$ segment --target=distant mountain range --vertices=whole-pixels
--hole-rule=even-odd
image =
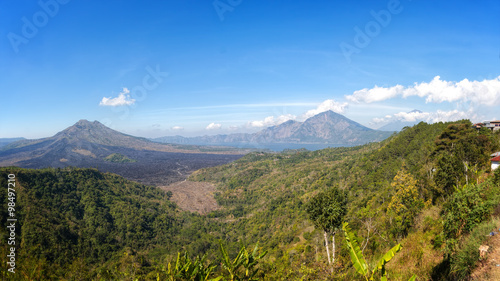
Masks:
[[[23,137],[19,138],[0,138],[0,148],[9,144],[13,142],[21,140],[25,140],[25,138],[21,138]]]
[[[393,131],[398,132],[402,130],[403,128],[407,127],[411,127],[419,123],[420,121],[411,122],[403,121],[396,121],[389,123],[379,128],[378,129],[378,130],[389,131]]]
[[[194,137],[170,136],[162,137],[153,139],[154,141],[166,143],[191,144],[226,144],[249,143],[279,143],[302,144],[329,144],[337,146],[348,146],[366,144],[364,143],[380,141],[390,136],[393,132],[387,131],[373,130],[332,111],[326,111],[309,118],[303,122],[290,120],[278,125],[267,128],[253,134],[243,133],[223,135],[204,136]]]
[[[405,127],[412,127],[422,121],[420,120],[412,121],[408,121],[396,120],[386,124],[379,128],[378,129],[378,130],[387,131],[400,131]],[[419,114],[424,112],[416,109],[411,111],[407,112],[408,114],[415,113]]]
[[[302,122],[290,120],[277,126],[273,126],[252,134],[234,134],[185,138],[180,136],[159,138],[154,141],[143,138],[127,135],[111,129],[96,121],[92,122],[82,120],[51,137],[34,140],[25,140],[3,139],[7,144],[0,148],[0,166],[17,166],[26,168],[63,167],[71,166],[80,167],[96,167],[102,171],[113,172],[132,180],[136,180],[147,184],[164,184],[184,179],[189,172],[205,167],[223,164],[237,159],[249,151],[230,147],[221,147],[212,145],[228,145],[246,143],[318,144],[328,144],[334,146],[351,146],[382,140],[390,136],[392,132],[373,130],[363,126],[339,114],[327,110]],[[170,143],[159,143],[158,141]]]
[[[80,167],[96,167],[103,171],[113,172],[130,179],[150,184],[163,184],[183,179],[191,171],[210,166],[223,164],[234,160],[242,156],[245,152],[234,148],[206,147],[157,143],[146,139],[127,135],[111,129],[96,121],[92,122],[81,120],[75,124],[51,137],[34,140],[21,140],[10,143],[0,148],[0,166],[17,166],[26,168],[63,167],[71,166]],[[121,159],[121,161],[110,161],[114,159]]]

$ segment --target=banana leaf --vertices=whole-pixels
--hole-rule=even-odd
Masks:
[[[342,228],[344,232],[346,237],[346,241],[354,268],[356,269],[358,273],[362,275],[366,278],[368,271],[368,266],[363,256],[362,252],[354,234],[351,231],[348,225],[348,223],[344,223]]]

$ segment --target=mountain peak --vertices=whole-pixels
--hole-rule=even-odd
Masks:
[[[415,109],[409,112],[407,113],[423,113],[421,110]]]
[[[80,120],[71,127],[77,127],[82,128],[80,127],[86,128],[84,127],[100,126],[104,126],[103,124],[97,121],[94,121],[92,122],[85,119],[82,119]]]
[[[87,141],[95,143],[106,144],[110,144],[114,142],[110,139],[118,140],[123,138],[125,136],[123,134],[107,127],[101,123],[97,121],[92,122],[85,119],[81,119],[73,125],[58,133],[53,138],[62,139],[66,138],[75,141]]]
[[[331,110],[326,110],[328,111],[325,111],[318,114],[333,115],[337,115],[339,114]]]
[[[75,122],[75,126],[77,124],[87,124],[91,123],[91,122],[85,119],[80,119],[76,124]]]
[[[85,119],[81,119],[73,125],[58,133],[59,134],[79,134],[83,132],[92,132],[95,134],[110,134],[119,133],[107,127],[101,123],[97,121],[92,122]]]
[[[345,122],[355,124],[358,126],[363,126],[355,122],[340,114],[336,113],[331,110],[329,110],[317,114],[311,117],[304,121],[304,123],[309,124],[316,123],[329,124],[334,123]]]
[[[326,111],[319,113],[314,116],[313,116],[309,118],[320,117],[325,116],[329,118],[334,117],[343,116],[331,110],[327,110],[329,111]]]
[[[317,119],[326,120],[342,118],[343,119],[347,119],[346,117],[342,115],[331,110],[326,111],[322,112],[321,112],[313,116],[308,118],[306,121],[310,119]]]

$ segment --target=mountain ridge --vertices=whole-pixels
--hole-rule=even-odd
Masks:
[[[155,142],[143,137],[137,137],[119,132],[108,127],[97,121],[92,122],[84,119],[81,119],[73,125],[61,131],[50,137],[38,139],[23,139],[12,142],[0,149],[0,152],[43,143],[49,143],[54,146],[56,142],[65,142],[77,145],[82,145],[86,142],[96,145],[100,145],[124,147],[141,150],[147,150],[167,152],[194,153],[202,152],[195,147],[182,147],[177,145],[163,144]]]
[[[240,143],[272,143],[315,144],[329,144],[341,146],[359,145],[375,141],[380,141],[390,136],[394,132],[388,131],[379,131],[368,128],[340,114],[330,111],[325,111],[309,118],[302,122],[293,120],[289,120],[283,123],[263,129],[259,132],[253,133],[222,134],[211,136],[186,137],[178,136],[167,136],[153,139],[154,141],[166,143],[199,144],[217,144]]]
[[[22,140],[8,144],[0,149],[0,166],[17,166],[25,168],[44,168],[49,167],[62,168],[70,166],[85,168],[93,168],[98,167],[101,171],[117,173],[129,179],[148,184],[164,184],[185,179],[189,172],[202,167],[222,164],[232,161],[241,157],[245,151],[232,148],[206,147],[157,143],[144,138],[127,135],[109,128],[97,121],[91,122],[83,119],[50,137],[32,140]],[[114,154],[118,155],[121,159],[128,159],[127,161],[111,162],[107,160]]]

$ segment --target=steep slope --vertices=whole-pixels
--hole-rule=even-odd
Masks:
[[[295,136],[296,132],[301,128],[302,123],[296,121],[290,120],[281,124],[264,129],[258,132],[253,134],[250,138],[250,142],[265,143],[293,142],[299,142],[303,141]]]
[[[9,185],[16,193],[14,216],[9,217],[6,208],[0,211],[0,219],[5,225],[7,218],[16,218],[16,275],[39,273],[38,280],[55,280],[72,279],[89,280],[95,278],[95,267],[118,256],[123,256],[123,250],[142,251],[160,246],[164,250],[173,247],[175,236],[179,233],[182,223],[177,214],[176,206],[168,200],[170,195],[156,188],[131,182],[112,174],[103,174],[94,169],[78,169],[72,168],[56,169],[29,170],[18,168],[0,168],[0,185],[7,187],[8,175],[15,175],[15,180]],[[7,272],[6,248],[3,243],[0,250],[2,275]],[[0,238],[5,242],[9,236],[8,229],[4,227],[0,231]],[[0,202],[7,202],[7,188],[0,190]],[[5,275],[3,280],[11,280]]]

